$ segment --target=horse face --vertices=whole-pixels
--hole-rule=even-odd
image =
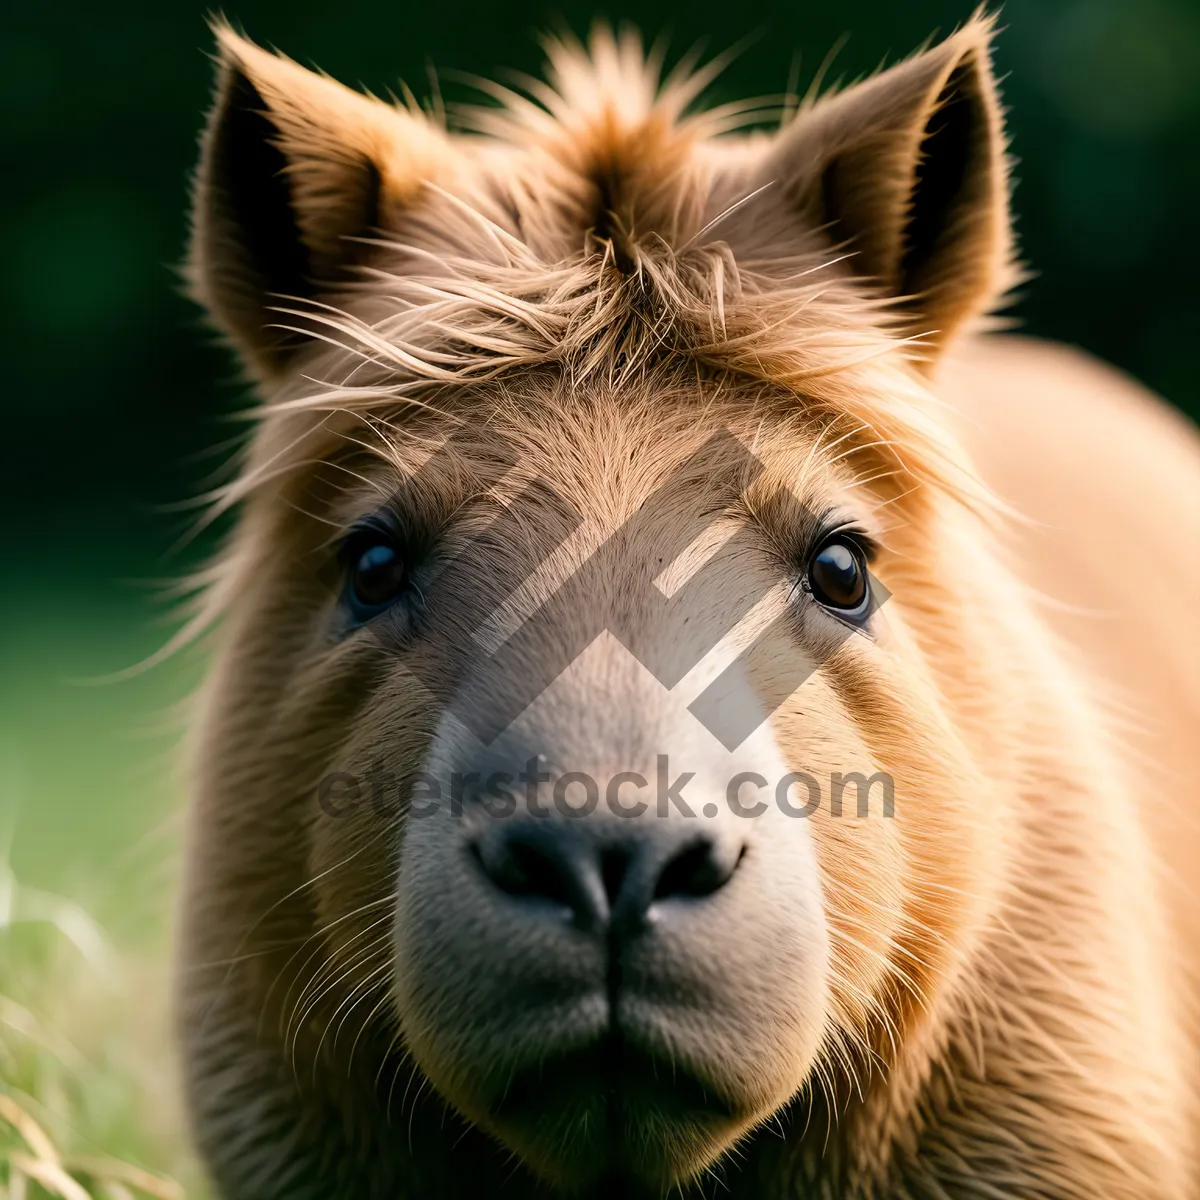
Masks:
[[[372,1021],[395,1028],[420,1072],[452,1106],[553,1181],[579,1186],[616,1171],[658,1187],[696,1174],[740,1136],[907,1019],[932,992],[971,908],[952,881],[985,856],[970,799],[971,764],[948,747],[901,610],[883,582],[896,574],[879,499],[859,485],[841,446],[750,397],[671,394],[669,386],[586,395],[535,380],[506,396],[507,415],[460,395],[452,422],[432,416],[343,444],[282,503],[263,509],[272,548],[257,565],[262,600],[245,632],[246,645],[279,645],[262,784],[273,793],[301,795],[301,853],[321,952],[292,965],[281,1024],[295,1042],[306,1024],[320,1028],[324,1052],[343,1053]]]

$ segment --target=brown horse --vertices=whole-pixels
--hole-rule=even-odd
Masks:
[[[692,111],[709,73],[659,77],[632,39],[549,44],[549,82],[474,112],[468,132],[357,94],[219,28],[220,81],[197,180],[190,283],[257,383],[263,404],[240,474],[218,502],[241,516],[187,637],[215,624],[218,651],[199,713],[178,996],[194,1130],[221,1194],[232,1199],[668,1195],[1179,1200],[1196,1195],[1192,973],[1200,933],[1186,889],[1200,858],[1187,802],[1197,763],[1200,450],[1193,432],[1128,381],[1072,352],[977,331],[1013,280],[1002,126],[989,60],[990,22],[977,18],[943,43],[843,92],[803,105],[775,136],[738,134],[739,109]]]

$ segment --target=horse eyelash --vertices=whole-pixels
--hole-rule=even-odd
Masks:
[[[804,552],[805,564],[821,546],[834,537],[842,537],[853,544],[860,552],[869,566],[878,555],[880,548],[878,541],[856,521],[851,519],[832,524],[826,520],[821,522],[815,535],[810,541]]]
[[[372,539],[386,539],[401,547],[404,542],[404,535],[395,516],[386,510],[380,510],[358,521],[350,527],[337,544],[337,556],[340,562],[346,563],[352,558],[354,551]]]

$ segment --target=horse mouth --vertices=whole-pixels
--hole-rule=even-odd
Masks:
[[[567,1111],[573,1106],[592,1108],[602,1106],[614,1131],[622,1124],[621,1117],[637,1119],[652,1114],[659,1120],[723,1124],[740,1119],[737,1107],[726,1094],[690,1069],[668,1060],[664,1055],[635,1047],[619,1033],[610,1033],[590,1046],[547,1061],[517,1074],[493,1108],[494,1116],[500,1123],[539,1111]]]
[[[580,1196],[659,1196],[712,1159],[734,1131],[744,1126],[746,1115],[727,1093],[692,1069],[671,1061],[663,1053],[636,1046],[617,1033],[610,1033],[583,1049],[563,1054],[517,1074],[491,1107],[489,1123],[496,1134],[540,1175]],[[601,1188],[601,1181],[619,1181],[620,1187]]]

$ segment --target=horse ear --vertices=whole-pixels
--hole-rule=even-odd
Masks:
[[[1011,250],[1006,162],[1001,114],[989,58],[992,19],[979,17],[941,44],[801,112],[769,151],[768,173],[783,187],[785,197],[850,253],[849,266],[894,299],[904,334],[919,335],[935,354],[964,322],[988,309],[1012,282],[1009,276]]]
[[[201,159],[195,180],[192,231],[187,274],[193,294],[236,345],[253,374],[267,379],[279,371],[305,339],[298,319],[276,311],[332,291],[361,258],[362,246],[355,239],[387,225],[389,217],[412,201],[424,181],[446,176],[453,158],[447,137],[419,117],[350,90],[287,59],[263,50],[219,24],[217,99],[202,139]]]

